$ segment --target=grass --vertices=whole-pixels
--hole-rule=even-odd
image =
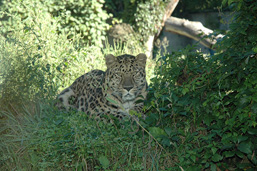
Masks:
[[[60,112],[50,105],[42,102],[34,104],[34,111],[28,111],[25,105],[23,111],[15,114],[11,112],[1,111],[0,116],[4,118],[1,122],[0,154],[5,154],[0,157],[0,170],[70,170],[68,169],[77,170],[100,170],[104,169],[115,170],[159,170],[163,167],[171,166],[173,164],[169,162],[169,155],[158,145],[154,139],[145,132],[140,131],[132,133],[138,127],[129,121],[119,122],[113,122],[116,124],[106,123],[89,118],[84,113],[72,112]]]

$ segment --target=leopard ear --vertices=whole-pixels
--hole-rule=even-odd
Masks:
[[[147,59],[146,55],[143,53],[141,53],[136,56],[137,62],[138,62],[140,66],[145,67],[146,63],[146,59]]]
[[[109,54],[105,56],[105,59],[107,68],[110,68],[116,61],[117,60],[115,56],[111,54]]]

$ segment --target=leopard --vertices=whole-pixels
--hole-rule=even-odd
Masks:
[[[109,54],[105,56],[106,71],[96,69],[84,74],[78,78],[67,88],[62,91],[57,97],[59,108],[64,108],[68,110],[72,108],[85,113],[92,117],[99,118],[106,116],[112,116],[120,120],[126,117],[130,118],[131,116],[130,112],[133,111],[144,116],[143,111],[144,101],[146,100],[148,85],[146,78],[146,63],[147,57],[143,52],[135,56],[127,54],[116,56]]]

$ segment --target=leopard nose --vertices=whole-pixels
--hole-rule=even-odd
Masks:
[[[128,92],[134,87],[132,86],[124,86],[123,88],[127,90]]]

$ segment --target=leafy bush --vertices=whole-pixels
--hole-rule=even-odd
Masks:
[[[157,77],[152,79],[152,83],[149,96],[149,107],[153,109],[147,120],[148,127],[158,130],[156,134],[160,141],[171,150],[175,151],[174,157],[178,160],[177,164],[186,170],[202,170],[207,169],[216,170],[253,169],[257,167],[257,160],[256,156],[257,148],[257,123],[256,108],[257,104],[256,69],[257,61],[256,38],[256,23],[257,3],[254,1],[229,1],[233,7],[234,11],[236,11],[234,21],[230,26],[231,30],[222,41],[218,43],[219,53],[213,57],[205,56],[199,52],[195,52],[194,48],[190,47],[178,52],[174,52],[170,55],[166,55],[160,59],[156,73]]]
[[[70,38],[75,38],[74,36],[79,33],[83,38],[83,42],[87,44],[93,45],[102,46],[102,42],[105,38],[105,32],[109,27],[106,21],[111,15],[107,14],[103,9],[104,0],[94,0],[66,1],[52,0],[48,1],[36,0],[29,0],[21,1],[17,0],[11,1],[3,0],[1,7],[1,11],[7,11],[12,14],[20,16],[21,20],[25,20],[29,17],[27,9],[31,9],[28,7],[33,7],[36,9],[44,9],[44,11],[50,13],[54,17],[59,17],[57,27],[59,32],[62,32],[69,35]],[[12,23],[9,17],[2,18],[4,24],[9,26],[18,23]],[[7,32],[11,30],[3,30]]]
[[[3,30],[11,31],[12,34],[1,35],[0,40],[0,57],[1,87],[0,91],[1,103],[5,104],[9,103],[13,104],[23,102],[24,99],[30,99],[32,102],[36,97],[41,98],[50,98],[56,94],[57,89],[61,86],[65,87],[71,84],[73,80],[86,71],[90,70],[94,67],[103,67],[103,58],[100,49],[93,46],[89,48],[85,47],[81,48],[79,36],[74,37],[72,42],[69,41],[66,34],[57,34],[57,22],[45,9],[40,2],[33,4],[28,4],[22,7],[26,10],[26,20],[21,19],[19,15],[11,14],[3,12],[0,14],[7,16],[10,23],[14,25],[6,25],[5,21],[1,22]],[[64,74],[66,76],[62,78]]]
[[[155,0],[149,0],[144,3],[138,4],[137,9],[135,15],[135,27],[138,32],[142,35],[144,41],[146,41],[149,36],[151,35],[155,35],[158,30],[161,26],[161,23],[162,21],[165,8],[165,1]]]
[[[174,13],[177,16],[185,16],[183,15],[196,12],[200,13],[199,12],[217,11],[218,11],[218,8],[220,8],[222,3],[222,0],[207,0],[209,1],[203,0],[192,1],[188,0],[184,0],[179,2]],[[222,4],[223,10],[228,6],[226,4]]]
[[[114,14],[114,16],[123,22],[131,24],[137,33],[139,33],[141,37],[138,39],[144,43],[150,35],[154,35],[160,26],[163,16],[165,6],[167,1],[165,0],[164,1],[160,0],[149,0],[141,1],[127,0],[123,1],[115,0],[107,0],[106,3],[106,9]]]
[[[122,0],[124,1],[116,0],[105,0],[105,8],[108,12],[113,14],[114,19],[118,19],[118,21],[122,20],[122,22],[131,24],[134,23],[134,15],[136,11],[137,7],[139,3],[143,3],[143,1],[142,0],[138,1],[132,0]]]
[[[103,10],[104,0],[90,0],[70,1],[66,1],[52,0],[47,2],[48,9],[53,16],[61,16],[61,19],[59,23],[59,30],[64,32],[73,34],[80,33],[87,43],[101,47],[102,47],[102,42],[105,38],[105,31],[109,28],[109,24],[107,24],[106,20],[111,17],[111,14],[108,14]]]

